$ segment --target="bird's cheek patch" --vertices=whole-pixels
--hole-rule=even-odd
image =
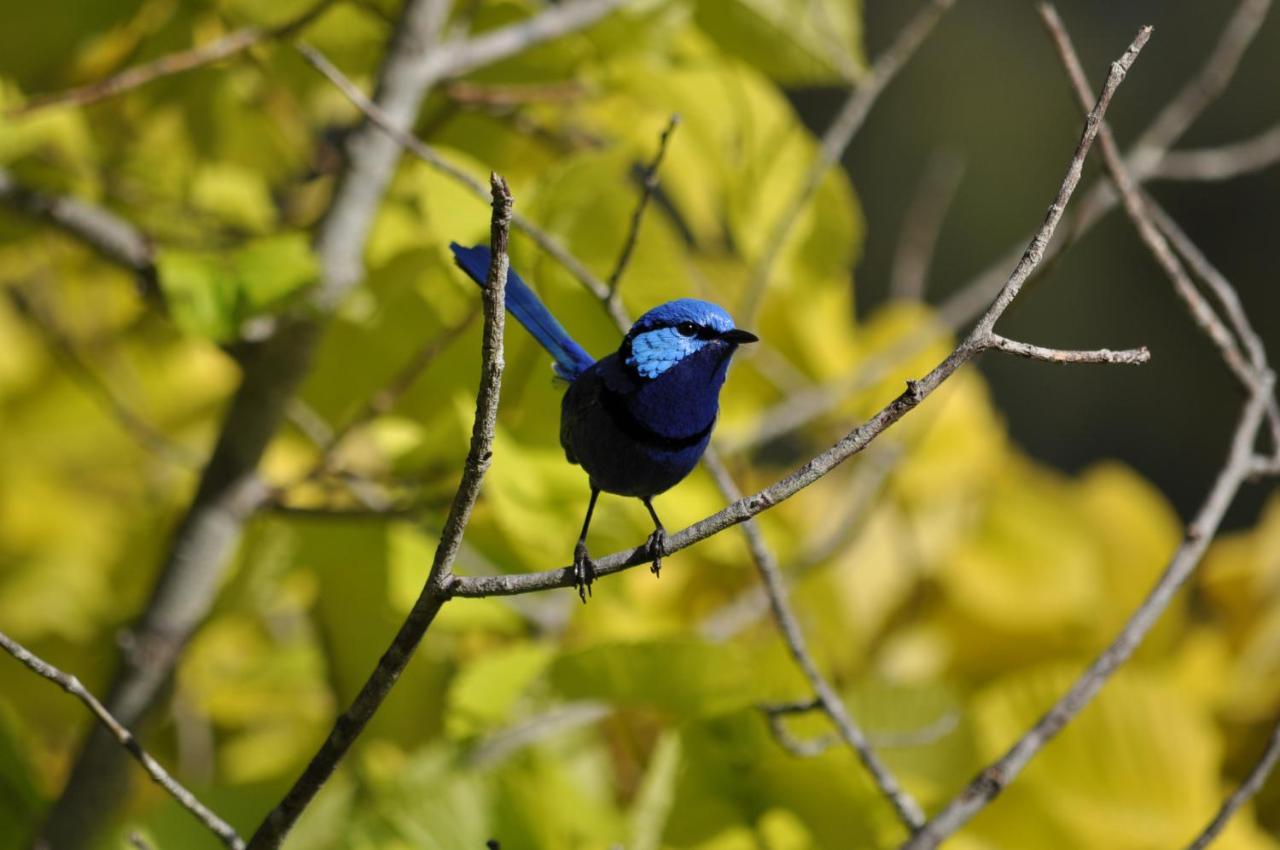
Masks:
[[[705,341],[683,336],[672,328],[661,328],[638,335],[632,340],[631,353],[625,362],[643,377],[652,379],[660,375],[703,346]]]

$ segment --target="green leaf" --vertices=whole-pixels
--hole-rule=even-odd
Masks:
[[[861,44],[861,21],[860,4],[846,0],[818,0],[814,2],[781,3],[774,0],[700,0],[694,4],[697,23],[722,49],[759,69],[776,81],[785,85],[840,84],[863,70],[865,64]]]
[[[725,712],[763,699],[765,683],[743,647],[684,640],[599,645],[563,656],[553,664],[550,675],[553,685],[566,697],[576,699],[604,699],[623,706],[656,708],[681,717],[707,716]]]
[[[233,253],[163,249],[158,252],[156,262],[162,288],[175,320],[185,331],[225,342],[237,338],[242,323],[249,318],[270,311],[315,280],[318,270],[305,233],[279,233],[251,241]]]

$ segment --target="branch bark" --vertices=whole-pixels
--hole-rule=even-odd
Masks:
[[[53,682],[83,703],[112,738],[139,763],[152,779],[159,785],[181,806],[187,810],[231,850],[243,850],[245,844],[234,828],[205,806],[186,788],[176,780],[149,754],[144,750],[134,735],[111,714],[103,705],[77,678],[48,663],[5,634],[0,631],[0,647],[35,673]]]
[[[491,178],[494,205],[491,226],[491,262],[483,295],[484,323],[481,376],[471,440],[462,478],[447,517],[427,580],[411,611],[356,698],[336,722],[326,741],[280,803],[268,814],[249,842],[249,850],[276,848],[329,777],[381,705],[401,675],[441,606],[448,600],[453,579],[452,567],[491,458],[503,367],[504,300],[508,266],[508,241],[512,200],[505,182],[495,174]]]

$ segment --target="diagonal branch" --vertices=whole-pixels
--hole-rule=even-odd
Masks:
[[[874,751],[865,734],[854,720],[835,689],[820,672],[807,644],[797,619],[789,604],[788,593],[776,560],[766,544],[758,525],[751,519],[743,524],[749,547],[767,595],[773,615],[792,659],[808,681],[816,696],[812,702],[831,718],[842,739],[854,752],[882,794],[892,805],[900,821],[912,832],[924,823],[922,810],[908,792],[903,788]],[[742,494],[716,454],[709,450],[704,461],[721,491],[729,499],[736,502],[742,498]]]
[[[26,187],[20,184],[7,169],[0,167],[0,202],[29,216],[45,222],[88,245],[106,259],[133,272],[138,278],[142,294],[158,306],[163,306],[150,240],[133,225],[108,210],[68,196],[58,195]]]
[[[673,114],[660,136],[658,148],[652,160],[643,170],[642,190],[632,215],[630,226],[614,269],[608,280],[608,297],[612,301],[618,298],[618,288],[634,249],[645,210],[654,192],[658,186],[658,171],[665,156],[669,139],[679,124],[680,118],[678,114]]]
[[[979,772],[922,830],[901,846],[901,850],[922,850],[935,847],[969,821],[1011,783],[1052,738],[1086,706],[1116,670],[1131,656],[1174,596],[1194,570],[1239,488],[1254,470],[1254,443],[1261,423],[1271,385],[1269,381],[1248,400],[1238,422],[1227,459],[1162,576],[1110,645],[1094,660],[1070,688],[1002,756]]]
[[[90,711],[101,725],[143,768],[154,781],[168,792],[170,796],[212,832],[231,850],[244,850],[245,844],[234,828],[205,806],[186,788],[177,781],[150,755],[144,750],[133,734],[112,715],[106,708],[77,678],[48,663],[5,634],[0,631],[0,647],[35,673],[53,682],[65,691],[80,700]]]
[[[503,368],[504,299],[508,268],[508,242],[512,200],[505,181],[495,174],[491,176],[493,203],[491,230],[491,261],[483,295],[484,323],[481,376],[471,440],[463,474],[441,534],[429,575],[415,604],[390,645],[353,702],[335,722],[334,728],[297,781],[276,807],[267,815],[249,843],[250,850],[277,847],[369,722],[399,678],[441,606],[447,601],[453,580],[452,568],[485,474],[490,465]]]
[[[787,210],[774,226],[751,276],[739,310],[743,322],[749,326],[761,304],[778,256],[796,222],[829,170],[838,162],[860,128],[878,97],[924,41],[940,18],[953,4],[955,0],[930,0],[900,32],[895,40],[875,61],[850,94],[831,125],[823,135],[817,155]]]
[[[1187,850],[1203,850],[1216,838],[1233,814],[1260,790],[1280,758],[1280,722],[1273,727],[1268,744],[1258,761],[1239,787],[1225,799],[1219,810],[1201,833],[1188,845]]]
[[[732,446],[735,453],[798,429],[836,409],[847,397],[882,381],[888,373],[942,336],[945,330],[955,331],[982,312],[1005,281],[1005,269],[1017,259],[1023,243],[1017,244],[941,302],[938,308],[939,327],[923,329],[877,357],[859,364],[851,373],[791,397],[765,413],[756,432]],[[1207,84],[1210,78],[1229,82],[1241,54],[1256,33],[1256,28],[1239,26],[1235,23],[1266,12],[1270,0],[1243,0],[1222,32],[1207,62],[1183,88],[1183,93],[1209,91],[1215,98],[1223,89],[1222,83]],[[1073,223],[1066,235],[1048,246],[1046,259],[1052,261],[1086,233],[1120,202],[1118,196],[1107,184],[1095,185],[1076,206]],[[1267,137],[1247,152],[1248,160],[1236,160],[1223,179],[1270,165],[1280,159],[1280,138]],[[1136,145],[1126,157],[1139,183],[1155,178],[1167,156],[1177,163],[1180,154],[1149,148],[1140,157]],[[1192,160],[1191,167],[1201,167],[1212,161],[1213,151],[1204,151],[1205,157]],[[1195,115],[1211,104],[1211,100],[1198,102]],[[1185,106],[1178,107],[1182,115],[1192,114]],[[1150,127],[1143,135],[1153,137]]]

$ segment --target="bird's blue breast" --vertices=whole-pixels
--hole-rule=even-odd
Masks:
[[[712,343],[676,363],[651,380],[637,375],[617,353],[601,359],[570,385],[562,402],[561,441],[569,461],[581,464],[595,485],[608,492],[647,498],[669,489],[692,471],[705,451],[718,413],[718,395],[724,380],[732,348],[722,343]]]

